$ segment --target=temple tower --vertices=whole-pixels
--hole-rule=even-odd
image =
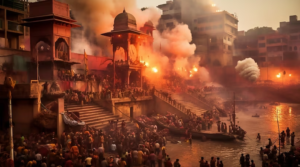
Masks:
[[[153,25],[152,26],[152,31],[150,22],[141,29],[142,31],[137,30],[137,26],[135,17],[129,13],[127,13],[124,8],[124,11],[118,15],[116,17],[114,21],[114,29],[110,32],[105,33],[101,35],[107,36],[111,38],[111,43],[113,47],[113,75],[114,73],[113,80],[113,87],[115,90],[116,80],[116,74],[118,79],[121,79],[121,83],[124,87],[124,85],[129,85],[133,87],[142,87],[142,75],[145,65],[143,61],[141,61],[141,56],[139,50],[141,46],[146,46],[152,49],[152,45],[153,41],[152,35]],[[119,49],[123,49],[124,53],[123,57],[116,59],[116,53]]]
[[[65,3],[59,2],[55,0],[46,0],[30,4],[30,13],[29,18],[24,19],[25,23],[22,24],[30,27],[30,32],[31,36],[30,39],[31,51],[34,67],[38,64],[38,68],[34,68],[35,73],[30,79],[49,80],[59,80],[60,73],[70,72],[72,64],[78,64],[70,61],[71,49],[71,28],[78,27],[80,26],[74,23],[77,21],[70,19],[70,12],[69,5]]]

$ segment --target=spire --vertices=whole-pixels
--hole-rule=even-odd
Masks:
[[[125,6],[123,12],[124,13],[126,13]]]

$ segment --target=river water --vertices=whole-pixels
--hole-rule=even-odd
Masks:
[[[261,159],[259,153],[260,147],[267,145],[269,137],[274,142],[278,137],[278,133],[277,114],[278,112],[278,118],[280,131],[285,130],[288,126],[292,132],[295,131],[295,143],[300,139],[300,122],[298,121],[300,117],[300,104],[281,104],[278,106],[273,106],[268,104],[258,104],[245,107],[246,106],[237,106],[236,108],[238,125],[244,129],[247,133],[244,141],[236,140],[231,142],[209,141],[204,142],[197,140],[193,140],[191,147],[189,143],[183,142],[179,144],[174,144],[168,143],[166,147],[167,154],[169,154],[171,161],[175,161],[178,157],[182,166],[187,167],[198,167],[200,158],[203,157],[209,162],[211,157],[219,157],[223,162],[224,166],[229,167],[239,167],[239,159],[241,154],[250,154],[250,158],[256,163],[256,166],[261,166]],[[281,152],[290,150],[289,141],[286,141],[286,145],[281,148]],[[260,142],[256,140],[257,133],[261,133],[261,140]],[[259,118],[251,117],[257,113],[261,116]],[[267,106],[267,109],[259,109],[261,105]],[[228,118],[222,118],[221,122],[227,122]],[[275,144],[278,146],[278,139]],[[216,123],[213,128],[217,128]]]

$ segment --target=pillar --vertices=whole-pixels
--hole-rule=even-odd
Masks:
[[[60,99],[59,97],[57,101],[58,103],[58,108],[57,123],[57,134],[59,138],[59,140],[61,135],[64,130],[64,126],[63,117],[62,113],[64,113],[64,99],[62,96]]]
[[[37,90],[38,88],[38,98],[34,100],[33,107],[33,118],[37,117],[40,112],[41,100],[41,88],[39,84],[39,82],[37,86],[38,86]]]

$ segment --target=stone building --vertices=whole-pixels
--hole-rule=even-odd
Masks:
[[[174,28],[176,24],[182,23],[187,24],[191,31],[193,40],[192,43],[195,43],[197,47],[195,53],[196,55],[201,57],[200,65],[225,66],[232,64],[233,48],[233,42],[237,35],[238,21],[237,17],[233,14],[218,9],[215,4],[209,4],[205,2],[200,2],[192,0],[175,0],[173,1],[166,1],[168,3],[157,6],[163,11],[158,30],[161,31],[168,28]]]

